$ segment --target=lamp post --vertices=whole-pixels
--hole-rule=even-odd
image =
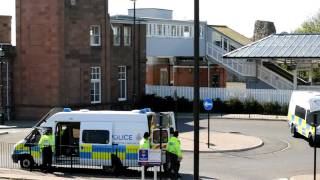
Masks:
[[[194,122],[194,176],[193,180],[198,180],[199,178],[199,103],[199,98],[200,100],[199,93],[199,47],[199,0],[194,0],[194,100],[193,104]]]
[[[4,124],[3,109],[3,88],[2,73],[3,75],[2,71],[3,67],[2,69],[2,63],[3,65],[2,61],[4,57],[5,54],[3,48],[2,50],[2,45],[0,48],[0,81],[1,85],[0,83],[1,94],[0,92],[1,98],[1,109],[0,116],[1,114],[0,119],[0,124]]]
[[[133,85],[132,98],[133,104],[135,107],[136,95],[136,51],[135,53],[136,49],[135,45],[136,41],[136,28],[135,30],[136,22],[136,0],[131,0],[129,1],[133,1],[134,8],[133,9]]]

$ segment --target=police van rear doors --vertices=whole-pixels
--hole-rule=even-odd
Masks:
[[[112,122],[81,122],[80,143],[80,162],[82,165],[101,166],[111,166],[111,155],[113,150],[112,145]]]

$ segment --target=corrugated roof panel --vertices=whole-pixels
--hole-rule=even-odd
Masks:
[[[317,51],[317,47],[319,47],[320,45],[320,35],[319,35],[315,38],[317,39],[312,47],[312,50],[310,50],[310,55],[308,56],[312,57],[316,57],[318,52]]]
[[[300,53],[300,56],[308,56],[306,55],[311,53],[309,53],[313,46],[313,44],[315,44],[316,39],[317,41],[317,37],[315,37],[309,36],[309,40],[307,42],[306,40],[305,49],[304,47]]]
[[[291,56],[296,57],[301,57],[303,55],[303,51],[307,49],[308,47],[307,45],[311,37],[312,36],[306,36],[304,37],[305,38],[301,37],[301,43],[298,44],[296,49],[291,55]]]
[[[291,58],[289,57],[296,58],[320,58],[320,34],[275,34],[242,48],[230,53],[226,54],[225,57],[246,58],[257,58],[255,57],[264,58]]]

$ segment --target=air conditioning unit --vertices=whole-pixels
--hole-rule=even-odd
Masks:
[[[70,2],[71,6],[75,6],[76,4],[76,0],[70,0]]]

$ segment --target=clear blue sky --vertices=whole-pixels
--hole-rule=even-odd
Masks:
[[[201,20],[206,21],[210,24],[219,24],[228,26],[248,37],[252,37],[254,24],[255,20],[266,20],[275,22],[277,32],[281,32],[285,31],[290,32],[298,27],[304,20],[313,16],[320,8],[320,0],[240,0],[222,0],[218,1],[212,0],[200,0],[200,16]],[[137,8],[161,8],[174,10],[174,19],[187,19],[189,20],[193,18],[193,0],[137,0]],[[127,14],[127,9],[133,7],[132,1],[128,0],[109,0],[109,12],[111,15],[120,14]],[[15,0],[0,0],[0,15],[9,15],[13,16],[13,22],[15,22]],[[15,44],[15,26],[13,26],[13,44]]]

